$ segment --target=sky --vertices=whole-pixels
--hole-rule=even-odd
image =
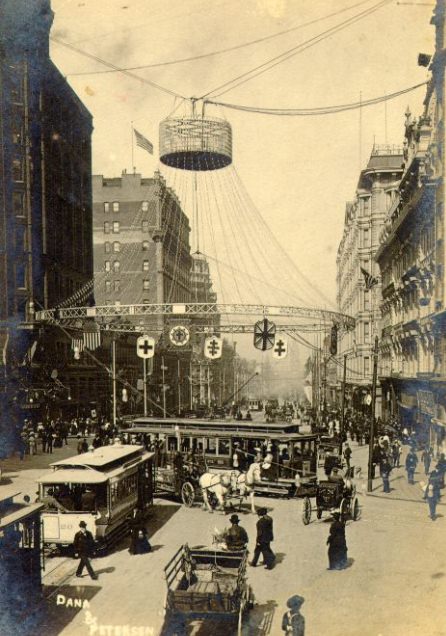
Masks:
[[[408,105],[414,115],[421,114],[424,91],[423,87],[387,103],[335,115],[311,117],[274,117],[207,105],[206,115],[226,118],[233,128],[233,168],[199,177],[200,245],[193,227],[193,246],[210,255],[210,263],[220,302],[262,302],[334,308],[336,296],[336,253],[342,234],[346,201],[353,199],[360,169],[365,166],[373,144],[402,144],[404,115]],[[239,45],[293,28],[289,33],[229,52],[197,60],[132,71],[185,97],[200,97],[220,85],[365,10],[376,5],[378,1],[332,0],[65,0],[51,0],[55,18],[51,36],[122,68],[168,62]],[[416,0],[412,3],[392,1],[361,20],[221,96],[218,100],[258,107],[308,108],[355,102],[397,91],[427,80],[428,70],[417,65],[418,52],[433,53],[435,28],[429,23],[435,4]],[[101,64],[52,41],[51,57],[94,116],[93,173],[112,177],[133,166],[146,177],[160,167],[157,155],[159,123],[178,107],[177,113],[185,113],[190,105],[149,85],[119,73],[78,75],[106,68]],[[163,168],[169,183],[176,189],[191,220],[193,203],[191,174]],[[137,147],[132,150],[132,125],[155,144],[153,157]],[[241,283],[233,283],[235,271]]]

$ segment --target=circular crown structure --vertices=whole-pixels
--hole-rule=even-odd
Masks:
[[[160,161],[170,167],[184,170],[197,171],[207,171],[216,170],[226,167],[232,163],[232,132],[230,124],[223,119],[197,116],[190,117],[170,117],[160,123],[159,133]]]

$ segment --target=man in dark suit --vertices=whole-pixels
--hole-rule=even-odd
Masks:
[[[271,549],[270,544],[273,539],[273,522],[272,518],[268,516],[266,508],[259,508],[258,513],[259,519],[256,524],[257,528],[257,533],[256,546],[254,552],[253,558],[250,565],[254,567],[256,566],[261,552],[262,553],[265,565],[265,569],[272,569],[275,560],[275,556]]]
[[[80,559],[79,565],[76,572],[76,577],[81,577],[85,566],[90,576],[94,581],[98,578],[91,565],[89,558],[92,554],[94,547],[94,541],[92,533],[86,529],[87,527],[85,521],[80,521],[79,525],[80,529],[76,534],[74,538],[74,556],[79,555]]]

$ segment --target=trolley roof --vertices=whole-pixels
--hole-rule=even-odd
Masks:
[[[44,505],[43,503],[33,503],[35,504],[25,505],[20,507],[1,517],[0,520],[0,530],[3,530],[9,526],[15,523],[26,519],[34,515],[38,512],[43,509]]]
[[[115,444],[111,446],[100,447],[94,450],[67,458],[50,464],[53,469],[68,467],[91,468],[99,470],[105,470],[112,466],[121,465],[125,466],[128,461],[138,458],[144,454],[143,446]]]
[[[187,434],[197,433],[202,431],[204,434],[223,433],[239,436],[264,436],[268,437],[281,436],[289,436],[294,435],[299,439],[314,439],[316,436],[312,434],[304,434],[298,433],[298,425],[291,423],[274,423],[243,421],[238,421],[230,422],[222,420],[203,420],[184,418],[161,419],[140,417],[134,420],[127,432],[142,433],[146,432],[161,433],[174,433],[177,431]]]

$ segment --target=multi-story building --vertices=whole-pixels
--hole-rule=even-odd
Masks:
[[[343,237],[338,248],[337,261],[337,299],[339,310],[343,313],[353,316],[356,320],[356,330],[342,334],[338,352],[340,362],[347,356],[346,373],[346,391],[350,404],[357,409],[361,409],[365,395],[369,390],[372,380],[373,358],[372,352],[374,337],[378,333],[379,304],[381,285],[374,257],[379,244],[379,237],[387,211],[395,197],[402,171],[403,153],[402,148],[390,146],[374,146],[366,167],[361,171],[354,201],[347,203],[346,207]],[[366,283],[367,274],[371,277]]]
[[[95,289],[95,300],[97,305],[110,305],[184,303],[190,300],[192,262],[189,242],[190,228],[188,219],[175,192],[168,186],[160,173],[155,171],[153,178],[145,178],[140,174],[123,171],[120,178],[107,178],[101,175],[93,175],[93,226]],[[166,395],[166,407],[169,412],[184,409],[184,404],[189,401],[189,370],[191,347],[180,348],[170,344],[169,331],[176,320],[168,320],[162,315],[144,317],[143,324],[144,330],[158,339],[157,352],[150,377],[150,391],[151,409],[159,413],[164,403],[163,391]],[[128,338],[124,346],[127,350],[127,364],[123,374],[129,379],[141,365],[140,359],[136,357],[136,347],[133,339]],[[181,321],[184,326],[189,326],[190,322]]]
[[[101,175],[93,175],[93,230],[96,305],[117,304],[137,304],[175,302],[186,302],[190,300],[190,282],[191,262],[189,238],[190,230],[189,222],[174,191],[167,186],[161,174],[157,171],[152,178],[143,178],[140,174],[123,172],[120,178],[106,178]]]
[[[0,27],[0,292],[0,312],[4,373],[0,374],[6,380],[12,393],[17,392],[13,385],[35,389],[38,395],[52,388],[51,374],[62,371],[66,381],[79,372],[71,367],[70,337],[58,327],[32,324],[35,310],[55,307],[84,287],[93,277],[91,186],[91,147],[92,117],[49,58],[49,35],[53,19],[50,0],[3,0]],[[15,402],[23,404],[25,396],[14,394]]]
[[[445,220],[444,206],[445,170],[444,80],[445,66],[444,54],[445,0],[438,0],[432,21],[436,29],[436,49],[429,68],[433,72],[427,87],[422,116],[415,118],[406,111],[404,150],[404,171],[393,203],[388,211],[376,256],[382,275],[382,322],[380,374],[386,415],[396,416],[404,426],[417,431],[421,439],[431,438],[431,443],[438,448],[445,447],[446,415],[446,361],[445,254],[444,250]]]

